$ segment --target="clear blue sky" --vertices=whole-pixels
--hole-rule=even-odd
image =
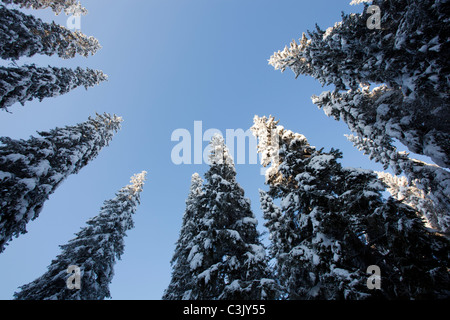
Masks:
[[[296,80],[289,69],[283,74],[266,63],[270,56],[309,29],[314,29],[316,22],[324,29],[339,21],[341,12],[361,12],[363,6],[348,6],[350,0],[278,1],[254,0],[145,0],[137,1],[85,0],[81,2],[90,13],[82,18],[81,31],[98,39],[103,47],[94,57],[66,60],[39,56],[18,61],[18,65],[30,62],[43,66],[85,66],[102,70],[109,75],[109,81],[86,91],[82,87],[62,96],[11,107],[12,114],[1,112],[0,117],[0,135],[26,139],[37,131],[79,123],[98,112],[116,113],[124,118],[123,128],[97,158],[76,175],[70,176],[47,201],[39,218],[28,224],[28,233],[13,240],[0,257],[0,299],[10,299],[19,286],[28,283],[43,274],[51,261],[59,252],[59,245],[65,244],[83,226],[88,218],[97,215],[104,200],[111,198],[135,173],[148,170],[148,179],[142,194],[142,203],[135,216],[135,228],[128,233],[124,256],[116,265],[111,290],[113,299],[160,299],[170,280],[170,261],[178,235],[192,173],[197,172],[203,175],[208,165],[174,165],[171,160],[171,150],[177,143],[170,140],[173,130],[184,128],[193,133],[194,121],[202,121],[204,130],[215,128],[223,132],[227,129],[249,129],[254,115],[274,115],[287,128],[305,135],[313,146],[328,148],[335,147],[344,151],[343,165],[381,170],[380,166],[372,162],[352,146],[343,135],[349,132],[345,124],[328,117],[312,103],[310,97],[325,90],[312,78],[300,77]],[[237,179],[250,199],[261,230],[264,230],[259,205],[258,188],[266,189],[258,164],[237,165]],[[50,10],[29,11],[45,20],[65,24],[67,16],[54,16]]]

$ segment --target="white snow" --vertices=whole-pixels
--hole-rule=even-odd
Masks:
[[[191,270],[194,270],[198,268],[198,267],[202,265],[203,258],[203,254],[201,253],[196,253],[193,257],[191,261],[190,262],[190,266]]]
[[[51,166],[48,160],[43,160],[40,162],[35,166],[30,168],[31,171],[37,176],[42,176],[46,175],[51,168]]]
[[[199,280],[200,279],[204,279],[206,285],[208,283],[211,278],[211,273],[213,273],[218,270],[218,266],[219,267],[221,263],[219,263],[212,265],[212,266],[198,275]]]
[[[10,161],[15,162],[19,160],[23,159],[23,160],[27,158],[24,155],[20,154],[9,154],[5,156],[6,159]]]
[[[339,268],[334,268],[333,270],[332,268],[332,273],[337,275],[338,276],[342,278],[350,278],[350,274],[347,270]]]
[[[242,239],[240,235],[236,230],[226,229],[226,230],[230,236],[232,238],[237,241],[241,241]]]
[[[17,182],[20,184],[20,183],[25,185],[26,186],[28,190],[33,190],[36,186],[36,180],[31,178],[23,178],[25,179],[21,179]]]
[[[7,178],[12,178],[12,174],[8,172],[6,172],[0,171],[0,180]]]
[[[312,158],[309,165],[312,169],[317,170],[322,170],[326,168],[327,166],[327,162],[328,162],[335,158],[334,157],[333,155],[329,155],[323,154],[324,155],[319,155]]]

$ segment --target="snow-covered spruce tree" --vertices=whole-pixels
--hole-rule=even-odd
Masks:
[[[89,69],[90,68],[83,69],[79,67],[73,70],[68,68],[46,67],[37,67],[33,64],[19,67],[0,67],[0,109],[7,111],[9,107],[18,102],[24,105],[26,101],[30,101],[34,99],[41,101],[45,98],[58,96],[65,94],[78,87],[83,87],[87,89],[107,80],[107,76],[102,71]]]
[[[78,31],[72,31],[55,23],[46,23],[41,20],[31,15],[27,15],[15,9],[9,9],[0,4],[0,58],[16,60],[23,56],[30,57],[36,54],[42,54],[50,56],[56,54],[60,57],[65,59],[72,58],[77,54],[87,57],[96,53],[101,47],[97,39],[91,36],[89,37]]]
[[[333,117],[337,120],[343,120],[354,134],[347,137],[358,149],[362,150],[374,160],[383,164],[385,169],[390,167],[397,176],[404,172],[411,184],[421,189],[427,198],[434,202],[433,206],[436,211],[432,227],[448,233],[449,225],[447,212],[450,212],[450,199],[448,195],[450,191],[450,174],[443,168],[410,158],[408,154],[403,152],[398,152],[394,144],[394,138],[406,144],[410,141],[415,144],[409,144],[409,148],[419,153],[431,155],[436,162],[444,162],[450,150],[450,135],[446,138],[442,131],[434,130],[425,134],[422,124],[426,119],[425,112],[421,119],[417,118],[413,119],[407,115],[409,109],[407,105],[402,104],[402,94],[397,90],[390,90],[384,85],[371,91],[366,87],[353,92],[337,93],[324,92],[319,96],[313,96],[313,102],[329,116]],[[428,152],[420,148],[424,146],[428,146]],[[438,121],[442,124],[446,121]],[[439,225],[433,224],[439,221]]]
[[[202,211],[199,215],[199,220],[198,224],[199,232],[195,237],[188,258],[194,281],[189,298],[195,300],[250,300],[273,299],[277,296],[275,282],[271,277],[271,273],[268,267],[265,249],[260,241],[258,232],[256,228],[257,221],[250,207],[250,201],[244,197],[244,191],[236,181],[236,173],[233,160],[221,136],[215,134],[210,143],[210,168],[205,175],[205,181],[200,204]]]
[[[385,170],[389,167],[393,170],[396,175],[404,173],[408,179],[409,185],[414,188],[418,188],[423,192],[426,199],[432,203],[432,206],[425,217],[429,220],[433,228],[445,233],[450,233],[450,173],[439,166],[426,163],[416,159],[410,158],[408,154],[404,152],[398,152],[396,148],[379,140],[376,141],[353,135],[347,135],[347,138],[360,150],[367,154],[371,159],[384,165]]]
[[[261,204],[272,243],[270,253],[276,259],[275,272],[277,278],[284,287],[283,297],[289,299],[361,299],[377,297],[392,298],[415,298],[440,297],[450,294],[446,289],[449,283],[448,271],[448,240],[428,232],[414,210],[393,200],[385,201],[380,193],[386,189],[373,171],[353,168],[343,168],[337,161],[341,156],[340,152],[334,149],[327,153],[310,146],[305,137],[284,129],[272,118],[256,117],[252,130],[256,137],[278,136],[277,147],[274,141],[266,138],[259,140],[258,151],[264,155],[267,149],[278,149],[278,154],[271,159],[262,157],[265,166],[272,165],[265,176],[270,188],[268,193],[261,193]],[[378,265],[382,271],[382,289],[374,292],[367,289],[365,273],[369,265]],[[280,199],[279,207],[275,206],[272,199]]]
[[[200,200],[203,193],[202,189],[203,181],[197,173],[192,174],[190,190],[188,197],[186,200],[186,208],[183,217],[181,229],[178,241],[176,243],[175,252],[171,261],[173,268],[171,281],[163,296],[163,300],[186,300],[190,299],[192,289],[193,279],[190,268],[190,263],[188,260],[189,254],[192,248],[193,244],[192,242],[199,232],[199,215],[201,211],[200,206]]]
[[[76,0],[0,0],[7,4],[16,4],[22,8],[43,9],[50,7],[56,15],[60,14],[63,10],[66,14],[70,13],[74,13],[74,11],[84,15],[87,14],[87,10],[83,7],[82,7],[80,2],[76,2]]]
[[[269,61],[275,68],[283,70],[290,68],[297,76],[301,74],[313,76],[323,84],[334,84],[338,90],[358,89],[360,83],[384,83],[390,88],[402,88],[406,95],[418,95],[430,90],[443,98],[447,98],[448,84],[446,77],[448,73],[447,56],[449,45],[446,40],[446,22],[449,22],[448,11],[448,2],[444,0],[421,0],[411,3],[406,0],[375,0],[371,3],[380,7],[381,17],[381,29],[368,29],[367,22],[373,13],[367,11],[367,4],[361,14],[343,14],[341,21],[324,31],[317,26],[315,31],[308,31],[309,39],[304,33],[299,45],[294,40],[289,47],[274,54]]]
[[[46,273],[30,283],[20,287],[20,291],[14,294],[15,300],[101,300],[111,297],[109,286],[114,275],[114,266],[124,252],[125,245],[124,240],[127,231],[134,228],[133,216],[140,202],[140,194],[143,188],[146,172],[142,172],[131,177],[131,184],[119,190],[115,197],[105,201],[98,215],[88,220],[85,227],[76,233],[76,237],[60,247],[62,252],[52,261]],[[80,268],[80,289],[68,289],[67,284],[67,270],[69,266],[76,266]]]
[[[6,137],[0,137],[0,253],[4,250],[7,243],[21,234],[26,233],[26,223],[37,218],[43,207],[44,203],[55,190],[69,175],[77,173],[98,155],[101,149],[108,145],[116,131],[120,129],[121,118],[114,115],[98,115],[94,118],[89,117],[88,121],[77,125],[54,129],[47,132],[39,132],[39,137],[32,137],[28,140],[16,140]]]
[[[366,24],[371,15],[366,5],[362,14],[343,14],[342,21],[325,31],[318,29],[309,33],[309,38],[304,34],[299,44],[292,42],[290,48],[275,53],[268,62],[276,68],[283,70],[290,68],[297,76],[301,74],[312,76],[323,84],[331,84],[335,86],[335,95],[340,96],[339,90],[350,90],[352,100],[356,94],[372,110],[365,110],[359,120],[371,123],[390,119],[391,130],[385,133],[391,137],[397,138],[413,152],[428,155],[439,165],[450,167],[449,144],[450,126],[448,121],[441,121],[450,117],[449,103],[448,60],[449,45],[445,29],[449,20],[448,11],[449,5],[447,0],[423,0],[411,2],[406,0],[374,0],[372,4],[379,6],[381,14],[381,29],[369,29]],[[384,84],[383,89],[373,93],[361,92],[358,87],[371,84]],[[377,103],[381,97],[385,102]],[[379,116],[385,119],[377,119],[377,110]]]
[[[304,136],[287,130],[277,124],[273,117],[267,118],[254,117],[255,124],[251,129],[255,136],[277,136],[279,141],[271,141],[269,148],[278,150],[278,162],[265,158],[265,165],[273,165],[266,173],[266,181],[271,187],[268,194],[262,194],[262,208],[272,243],[271,248],[272,257],[276,259],[275,271],[279,282],[284,286],[284,297],[290,299],[337,299],[342,298],[359,299],[367,295],[364,291],[364,261],[361,256],[349,257],[356,252],[364,251],[364,244],[358,240],[358,236],[349,230],[350,224],[348,220],[349,216],[334,210],[332,186],[336,184],[339,177],[336,173],[337,161],[341,154],[333,150],[327,154],[318,151],[310,145]],[[267,146],[259,140],[258,151],[263,153]],[[273,204],[272,197],[281,200],[279,209]]]

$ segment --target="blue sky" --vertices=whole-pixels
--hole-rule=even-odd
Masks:
[[[0,117],[0,135],[26,139],[37,132],[82,122],[97,112],[116,113],[124,118],[122,129],[96,159],[77,174],[69,177],[48,200],[39,218],[28,224],[28,233],[13,240],[0,257],[0,299],[10,299],[19,286],[30,282],[44,273],[51,261],[59,252],[59,246],[70,240],[89,218],[97,215],[104,200],[112,198],[119,189],[128,183],[131,176],[143,170],[148,171],[148,179],[141,196],[142,202],[135,216],[135,228],[128,233],[124,255],[116,265],[111,289],[112,299],[160,299],[170,280],[170,261],[178,235],[192,174],[197,172],[203,175],[207,169],[207,164],[175,165],[171,159],[171,150],[178,143],[171,141],[172,131],[182,128],[194,133],[194,121],[202,121],[203,131],[214,127],[225,133],[226,129],[249,129],[254,115],[274,115],[287,129],[304,134],[313,146],[339,149],[344,153],[343,165],[379,170],[383,169],[353,147],[343,135],[349,132],[345,124],[328,117],[312,103],[310,97],[325,90],[316,80],[302,76],[296,79],[290,70],[282,74],[267,63],[270,56],[309,29],[314,29],[316,22],[324,29],[339,21],[341,12],[361,12],[363,6],[348,6],[350,0],[281,1],[251,0],[163,0],[139,1],[83,0],[82,4],[90,11],[81,21],[81,31],[98,39],[103,47],[96,55],[88,58],[79,57],[69,60],[38,56],[17,61],[19,65],[32,62],[40,66],[80,66],[103,70],[109,77],[109,81],[86,91],[82,87],[62,96],[11,107],[12,114],[1,112]],[[261,230],[264,230],[259,205],[258,188],[267,189],[258,164],[247,164],[236,165],[237,179],[250,199]],[[36,16],[65,25],[67,16],[56,16],[49,10],[26,10]]]

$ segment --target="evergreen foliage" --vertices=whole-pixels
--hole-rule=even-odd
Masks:
[[[197,172],[192,175],[190,191],[186,203],[186,209],[183,218],[179,238],[176,244],[175,252],[171,261],[173,268],[171,281],[163,296],[163,300],[176,300],[189,299],[192,291],[192,287],[194,280],[191,273],[190,264],[188,260],[189,254],[192,248],[194,238],[199,232],[199,215],[201,211],[200,204],[200,200],[203,193],[202,187],[203,185],[203,181]]]
[[[37,218],[43,207],[44,203],[69,175],[77,173],[97,156],[102,148],[108,145],[116,131],[120,129],[121,118],[114,115],[98,115],[94,118],[89,117],[88,121],[77,125],[54,129],[47,132],[39,132],[39,137],[32,137],[28,140],[16,140],[6,137],[0,137],[0,253],[5,249],[5,245],[14,238],[26,232],[26,223]]]
[[[16,4],[22,8],[43,9],[50,7],[56,15],[60,14],[62,10],[67,14],[77,12],[80,14],[87,14],[87,10],[81,6],[81,2],[76,2],[76,0],[1,0],[6,4]]]
[[[400,140],[411,152],[427,155],[432,158],[435,163],[441,166],[450,167],[450,134],[449,83],[448,79],[449,69],[448,60],[450,52],[446,34],[446,25],[449,21],[449,2],[444,0],[423,0],[411,2],[406,0],[375,0],[371,3],[381,8],[381,29],[369,29],[366,24],[370,16],[367,3],[362,14],[342,14],[342,21],[324,31],[320,29],[303,34],[299,44],[294,41],[282,51],[277,52],[270,58],[269,63],[282,71],[289,67],[298,77],[300,74],[312,76],[323,85],[334,85],[334,92],[325,92],[319,97],[313,97],[313,101],[328,114],[346,122],[351,129],[358,127],[365,130],[357,132],[363,137],[374,140],[381,139],[387,141],[387,137]],[[369,85],[379,85],[370,92]]]
[[[236,181],[236,173],[233,160],[221,136],[216,135],[212,139],[210,145],[210,168],[205,175],[205,181],[198,205],[195,222],[197,226],[196,234],[192,238],[192,243],[187,260],[189,264],[192,280],[192,284],[188,286],[188,291],[181,298],[199,300],[249,300],[272,299],[277,296],[276,285],[267,264],[267,259],[264,248],[260,241],[260,236],[256,228],[257,221],[250,207],[250,201],[244,197],[244,191]]]

